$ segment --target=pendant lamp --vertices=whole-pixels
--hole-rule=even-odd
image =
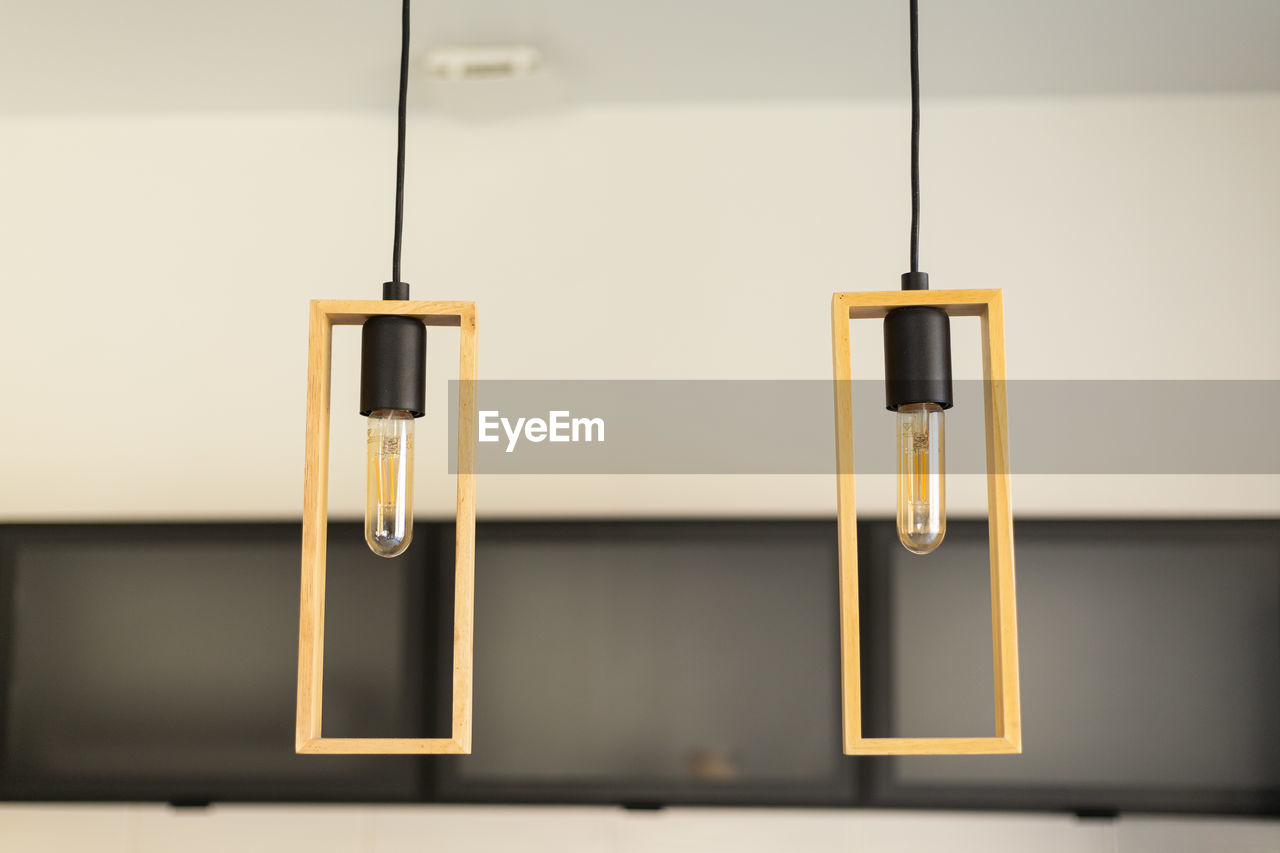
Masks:
[[[844,753],[854,755],[963,754],[1021,753],[1021,729],[1009,457],[1005,392],[1005,361],[1001,290],[929,290],[928,274],[919,271],[919,125],[918,0],[909,0],[912,113],[911,148],[912,215],[910,237],[910,271],[902,275],[898,291],[834,293],[832,303],[832,326],[836,440],[843,731]],[[898,500],[897,526],[900,543],[913,554],[928,555],[941,545],[945,536],[944,412],[953,406],[950,335],[950,317],[978,317],[981,324],[988,510],[995,709],[993,736],[929,738],[863,737],[853,436],[853,404],[850,332],[851,320],[883,320],[886,406],[897,417]]]
[[[410,0],[403,0],[398,115],[398,144],[392,280],[383,285],[381,301],[313,300],[310,307],[296,745],[298,753],[464,754],[471,752],[475,507],[476,397],[476,309],[473,302],[409,300],[409,286],[400,277],[410,21]],[[360,414],[368,418],[366,450],[367,475],[365,541],[374,553],[390,559],[404,553],[412,543],[413,421],[426,413],[425,362],[427,326],[456,326],[460,328],[453,670],[451,735],[447,738],[326,738],[321,735],[332,330],[335,325],[362,325]]]

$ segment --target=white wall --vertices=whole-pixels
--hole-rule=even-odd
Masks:
[[[17,853],[60,853],[92,849],[96,853],[197,853],[233,850],[240,853],[393,853],[425,850],[434,853],[485,853],[514,850],[530,853],[706,853],[717,851],[740,853],[982,853],[997,850],[1043,853],[1272,853],[1280,844],[1280,822],[1176,818],[1123,818],[1116,821],[1079,820],[1057,815],[993,815],[978,813],[865,812],[709,809],[675,809],[651,814],[604,808],[395,807],[331,807],[229,806],[179,812],[162,806],[34,806],[0,805],[0,849]]]
[[[386,117],[246,114],[217,116],[0,118],[0,284],[5,323],[0,339],[0,519],[298,517],[300,507],[307,299],[375,296],[388,273],[392,125]],[[480,306],[483,378],[825,378],[829,376],[828,301],[832,290],[894,288],[906,254],[905,110],[899,104],[597,109],[504,121],[416,120],[411,124],[405,272],[420,297],[476,299]],[[1280,96],[945,102],[926,105],[923,264],[939,287],[1005,287],[1010,371],[1015,378],[1279,378],[1280,164]],[[1275,823],[1122,819],[1116,823],[1079,823],[1063,817],[674,810],[650,816],[612,810],[217,808],[208,813],[176,813],[154,806],[0,808],[0,850],[331,850],[813,850],[1262,851],[1280,847]],[[481,478],[481,516],[617,514],[833,515],[835,490],[829,477]],[[1014,490],[1019,514],[1274,514],[1280,511],[1277,477],[1019,478]],[[361,419],[353,415],[357,351],[354,332],[337,340],[331,510],[352,517],[361,512]],[[419,449],[419,505],[425,514],[448,515],[453,497],[443,480],[443,426],[435,421]],[[437,390],[456,367],[455,337],[433,336],[430,374]],[[859,482],[863,511],[887,513],[893,499],[883,477]],[[1120,433],[1173,413],[1046,413],[1047,417],[1113,417]],[[952,482],[953,510],[982,511],[981,482]],[[879,364],[874,339],[858,341],[857,363]],[[972,357],[959,360],[960,375],[976,375]]]
[[[393,126],[388,116],[207,114],[162,116],[0,118],[0,278],[6,322],[0,338],[0,520],[299,516],[307,299],[376,296],[389,266]],[[893,288],[904,266],[907,206],[905,108],[875,103],[601,108],[498,121],[415,119],[410,128],[405,274],[422,298],[466,298],[479,302],[482,378],[826,378],[829,374],[828,302],[832,290]],[[938,287],[1005,287],[1010,371],[1014,378],[1277,378],[1280,247],[1280,95],[929,102],[925,111],[923,261]],[[617,514],[833,515],[835,490],[830,477],[490,477],[480,482],[481,516]],[[1020,477],[1014,495],[1019,514],[1275,514],[1280,508],[1279,477]],[[362,420],[354,415],[357,349],[353,331],[336,346],[331,510],[354,517],[362,511]],[[440,415],[419,444],[419,508],[425,515],[451,513]],[[439,394],[456,363],[455,338],[440,333],[431,347],[431,379]],[[1112,417],[1120,435],[1176,413],[1050,412],[1045,417]],[[984,510],[981,481],[953,477],[951,504],[956,515]],[[893,495],[883,477],[859,479],[862,511],[887,514]],[[878,366],[877,340],[858,342],[857,362]],[[958,369],[974,376],[976,357]]]

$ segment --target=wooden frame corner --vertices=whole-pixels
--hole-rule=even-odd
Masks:
[[[1002,295],[1000,290],[904,291],[834,293],[832,301],[832,326],[836,440],[843,739],[846,755],[913,755],[1021,753],[1022,747],[1008,436]],[[891,309],[909,306],[934,306],[953,316],[976,316],[981,320],[988,499],[992,629],[995,700],[995,734],[989,737],[873,738],[863,737],[855,494],[854,489],[852,375],[850,344],[850,320],[883,318]]]
[[[354,301],[314,300],[310,305],[299,637],[296,750],[300,754],[467,754],[471,752],[472,722],[476,430],[477,328],[476,310],[474,302],[434,302],[403,300]],[[335,325],[362,325],[369,317],[390,314],[420,318],[427,325],[460,327],[454,623],[452,729],[449,738],[326,738],[321,735],[323,672],[332,329]]]

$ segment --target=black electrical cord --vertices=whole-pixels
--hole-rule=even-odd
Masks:
[[[911,195],[912,209],[910,239],[910,272],[915,273],[919,271],[920,174],[919,169],[920,97],[918,42],[918,0],[909,0],[910,38],[911,105],[912,109],[911,140]]]
[[[399,86],[397,155],[393,260],[392,282],[397,284],[401,283],[401,258],[403,219],[403,213],[407,93],[410,35],[410,0],[403,0],[402,14],[401,52]]]

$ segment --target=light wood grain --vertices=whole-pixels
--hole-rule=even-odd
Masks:
[[[320,304],[312,301],[310,310],[309,331],[302,543],[302,567],[300,591],[299,664],[296,731],[296,744],[298,748],[306,741],[319,736],[321,729],[321,705],[323,674],[323,650],[328,471],[331,356],[331,326]]]
[[[1000,290],[837,292],[832,299],[832,329],[835,402],[843,735],[846,755],[1008,754],[1022,752],[1009,452],[1005,387],[1006,380],[1002,299]],[[981,320],[988,495],[990,570],[996,737],[936,738],[866,738],[862,737],[856,511],[853,466],[853,416],[850,320],[883,318],[892,308],[920,305],[938,306],[953,316],[977,316]]]
[[[849,309],[848,316],[852,319],[881,319],[891,310],[898,307],[919,306],[932,306],[944,308],[950,316],[961,317],[971,316],[978,317],[982,316],[993,298],[999,298],[1000,291],[993,289],[974,290],[950,290],[854,292],[833,294],[836,301]]]
[[[314,300],[311,304],[308,363],[302,561],[300,596],[298,687],[295,751],[307,754],[465,754],[471,751],[472,721],[476,431],[477,321],[474,303],[459,302]],[[452,727],[451,738],[322,738],[323,663],[332,325],[357,325],[381,313],[417,317],[428,325],[460,327],[457,474],[457,492]]]
[[[452,735],[463,753],[471,753],[472,726],[474,606],[474,564],[476,493],[477,389],[477,319],[474,307],[461,317],[460,352],[460,379],[458,390],[457,502],[455,540],[455,597],[452,704]]]
[[[978,755],[1019,754],[1022,746],[1002,737],[965,737],[943,738],[931,737],[927,738],[860,738],[856,743],[856,751],[846,750],[846,754],[859,755]]]
[[[997,290],[981,318],[989,521],[989,548],[991,556],[991,608],[992,616],[996,733],[1021,749],[1020,695],[1011,496],[1011,471],[1007,425],[1006,374],[1002,294]]]
[[[421,318],[426,325],[445,326],[459,326],[463,317],[474,316],[475,307],[473,302],[449,301],[374,300],[320,300],[321,305],[332,325],[361,325],[370,317],[384,315],[414,316]]]
[[[315,738],[302,743],[296,751],[301,754],[470,754],[470,747],[462,744],[455,738]]]
[[[834,294],[832,307],[833,365],[835,404],[838,523],[838,583],[841,657],[843,741],[846,747],[861,740],[861,717],[859,599],[857,573],[857,536],[854,479],[853,423],[849,310],[840,299],[843,294]]]

